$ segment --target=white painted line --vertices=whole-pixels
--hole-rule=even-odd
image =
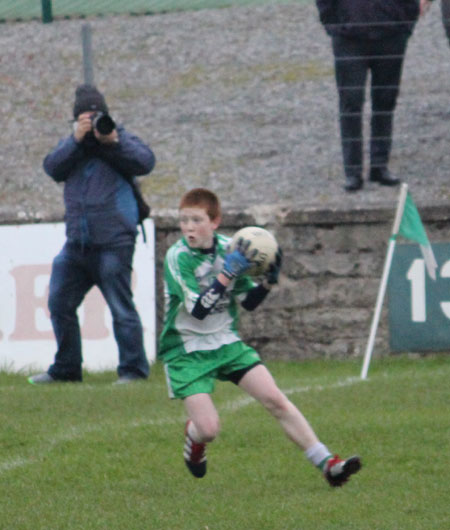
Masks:
[[[74,427],[51,438],[34,451],[32,455],[26,458],[17,457],[17,458],[0,462],[0,475],[12,470],[24,467],[32,464],[40,460],[60,444],[82,438],[90,433],[99,432],[112,425],[105,422],[99,424]],[[287,395],[315,391],[320,391],[349,386],[363,381],[358,377],[350,377],[340,381],[326,385],[321,384],[304,386],[292,387],[282,391]],[[185,415],[155,419],[150,418],[139,420],[134,419],[123,428],[127,429],[134,428],[140,428],[146,426],[160,426],[178,423],[183,424],[186,419]],[[232,400],[218,407],[219,413],[232,413],[255,402],[253,398],[248,395]],[[85,388],[84,385],[77,385],[77,388]]]

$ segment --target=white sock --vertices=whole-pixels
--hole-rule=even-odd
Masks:
[[[202,441],[197,430],[193,421],[190,421],[188,425],[187,432],[192,441],[193,441],[197,443],[202,443]]]
[[[306,456],[311,463],[317,467],[319,467],[322,462],[329,457],[332,456],[330,452],[326,446],[320,442],[319,442],[306,450],[305,453]]]

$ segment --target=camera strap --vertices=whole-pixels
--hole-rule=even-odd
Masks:
[[[145,200],[140,189],[139,185],[134,178],[131,178],[126,180],[129,182],[136,200],[138,209],[138,224],[140,224],[142,230],[144,243],[146,240],[146,234],[143,221],[150,216],[151,208]]]

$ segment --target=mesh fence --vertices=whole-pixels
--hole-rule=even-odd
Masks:
[[[279,4],[296,3],[305,4],[310,3],[314,0],[129,0],[125,2],[121,0],[47,0],[43,2],[38,0],[0,0],[0,20],[6,21],[11,20],[27,20],[43,17],[43,6],[50,7],[53,17],[57,18],[70,17],[80,17],[96,15],[121,14],[141,14],[160,13],[179,10],[193,10],[211,8],[222,8],[237,5]]]
[[[276,191],[278,201],[288,201],[297,196],[316,199],[310,176],[322,184],[324,197],[342,192],[342,160],[339,127],[339,113],[331,43],[320,24],[314,0],[291,0],[276,8],[262,6],[275,4],[277,0],[236,0],[236,4],[253,4],[255,9],[223,9],[150,17],[115,17],[93,20],[95,77],[101,88],[107,86],[115,111],[139,134],[145,136],[151,131],[162,131],[154,142],[160,160],[158,190],[152,189],[155,203],[171,208],[179,187],[209,186],[215,179],[228,183],[220,189],[229,194],[228,204],[248,200],[250,190],[252,201],[264,203],[268,190],[274,190],[273,176],[277,174]],[[81,77],[81,48],[78,35],[82,20],[62,21],[56,24],[4,24],[0,39],[1,56],[0,93],[3,104],[0,113],[4,141],[0,143],[1,176],[7,174],[13,183],[27,174],[31,180],[45,150],[46,135],[36,135],[33,130],[37,122],[47,126],[40,109],[43,100],[52,109],[58,107],[69,83],[72,88]],[[448,73],[450,68],[450,50],[443,31],[441,7],[450,4],[437,0],[426,17],[420,20],[408,44],[399,100],[396,108],[391,168],[393,173],[422,188],[427,178],[442,185],[442,198],[450,197],[448,185],[449,141]],[[219,0],[146,2],[167,11],[168,6],[196,7],[226,5]],[[369,167],[370,94],[367,86],[364,114],[364,166]],[[136,9],[137,1],[120,2],[91,0],[94,8],[107,7],[109,12]],[[0,0],[0,10],[34,4],[39,19],[41,2]],[[88,2],[55,0],[55,9],[67,5],[74,17],[82,14],[80,6]],[[23,139],[28,133],[35,143],[31,150]],[[69,12],[55,11],[58,16],[68,16]],[[153,111],[139,112],[148,108],[150,100]],[[55,135],[52,124],[47,136]],[[16,163],[24,159],[25,169]]]
[[[83,0],[0,0],[0,22],[19,20],[41,19],[45,22],[49,22],[54,18],[62,18],[96,16],[112,14],[129,14],[140,15],[173,11],[194,10],[213,8],[222,8],[234,6],[273,4],[310,4],[315,0],[128,0],[124,2],[120,0],[97,0],[91,1]],[[442,18],[447,36],[450,41],[450,0],[441,0]]]

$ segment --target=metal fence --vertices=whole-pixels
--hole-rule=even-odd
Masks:
[[[229,197],[223,200],[229,204],[244,200],[263,203],[269,189],[281,203],[297,197],[318,199],[310,175],[322,186],[319,197],[327,198],[342,191],[342,167],[337,98],[330,42],[319,22],[315,2],[311,1],[303,4],[235,9],[212,9],[194,13],[179,13],[149,17],[118,16],[92,20],[97,71],[95,76],[99,87],[107,87],[114,111],[131,129],[144,136],[157,132],[152,142],[159,157],[158,186],[151,190],[154,203],[170,208],[180,187],[208,186],[217,180]],[[77,33],[84,24],[79,20],[61,20],[53,24],[4,24],[0,29],[1,66],[0,81],[2,139],[0,143],[1,181],[20,182],[23,190],[37,189],[43,179],[39,176],[42,154],[55,134],[54,120],[66,131],[66,123],[56,109],[64,102],[67,108],[67,94],[80,80],[81,53]],[[399,101],[396,109],[391,169],[393,173],[423,190],[432,179],[442,198],[450,197],[448,178],[450,133],[448,126],[450,115],[447,90],[450,67],[450,50],[443,33],[440,11],[440,0],[436,0],[429,14],[420,21],[408,45]],[[374,202],[380,197],[374,189],[366,197]],[[366,140],[364,159],[367,168],[369,155]],[[37,123],[45,133],[36,134]],[[370,110],[368,96],[365,117]]]
[[[128,0],[124,2],[120,0],[40,0],[1,0],[0,5],[0,22],[15,21],[24,21],[34,19],[41,19],[45,23],[51,22],[55,19],[77,17],[98,16],[116,14],[128,14],[139,15],[177,11],[229,7],[234,5],[283,4],[308,4],[316,0]],[[447,36],[450,42],[450,0],[441,0],[442,19]]]
[[[5,21],[41,19],[45,22],[50,22],[55,18],[64,18],[116,14],[132,14],[139,15],[175,11],[230,7],[234,5],[252,5],[274,3],[282,4],[291,3],[310,3],[314,0],[129,0],[125,2],[121,0],[36,0],[0,0],[0,20]]]

